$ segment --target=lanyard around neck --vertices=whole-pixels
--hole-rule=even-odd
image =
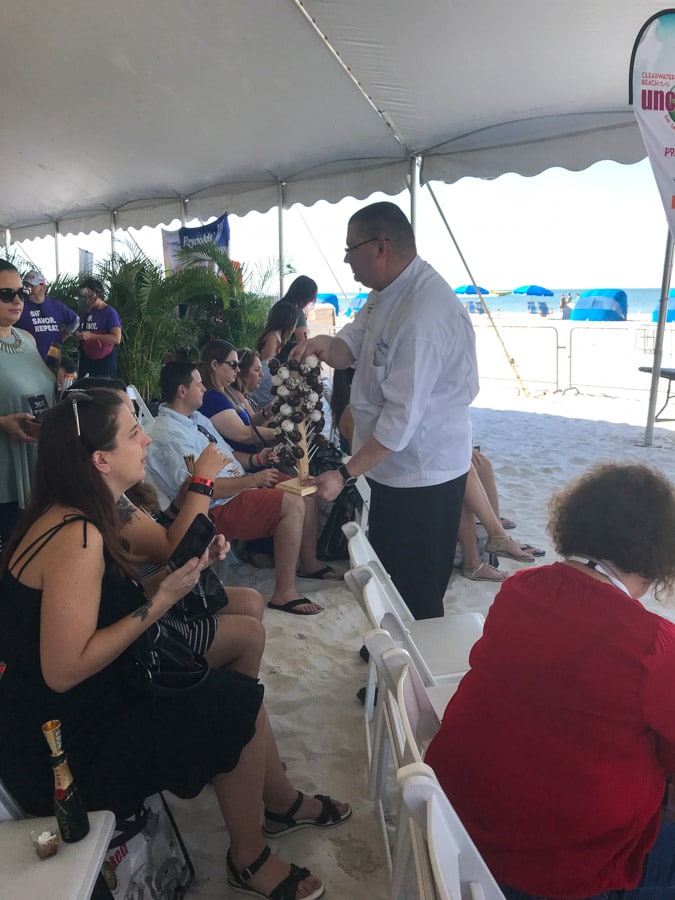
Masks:
[[[569,559],[580,563],[589,568],[603,575],[616,587],[622,591],[628,596],[631,597],[630,592],[623,582],[621,581],[604,567],[599,563],[593,560],[586,558],[574,556],[570,556]]]

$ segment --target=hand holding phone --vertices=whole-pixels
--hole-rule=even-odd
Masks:
[[[167,564],[171,572],[181,567],[194,557],[201,557],[208,547],[216,532],[216,526],[208,516],[200,513],[195,518],[176,547]]]

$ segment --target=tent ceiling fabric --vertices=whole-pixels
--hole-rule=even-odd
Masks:
[[[401,190],[406,186],[411,152],[423,155],[422,178],[453,181],[468,175],[495,177],[509,170],[531,176],[555,165],[579,170],[602,158],[632,163],[646,155],[627,100],[629,55],[639,28],[661,6],[644,0],[410,0],[163,0],[47,4],[40,0],[5,0],[1,7],[3,92],[0,104],[5,135],[0,198],[0,227],[10,228],[14,241],[52,233],[57,219],[61,233],[105,229],[115,209],[118,227],[154,225],[179,217],[184,197],[190,218],[268,209],[278,202],[278,184],[284,181],[286,205]],[[360,91],[322,39],[323,35],[364,90]]]

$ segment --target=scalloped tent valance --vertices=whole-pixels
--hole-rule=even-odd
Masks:
[[[117,227],[156,225],[186,214],[203,219],[213,215],[267,210],[278,203],[282,184],[284,205],[366,196],[377,189],[394,194],[406,187],[412,155],[422,156],[421,178],[453,182],[468,175],[490,178],[509,171],[531,176],[555,165],[577,170],[605,158],[629,164],[646,156],[628,101],[628,67],[632,45],[641,24],[661,6],[644,0],[424,0],[197,0],[100,3],[71,0],[66,4],[46,4],[40,0],[5,0],[1,10],[3,155],[0,171],[0,224],[16,240],[53,233],[56,221],[62,233],[107,229],[114,214]]]

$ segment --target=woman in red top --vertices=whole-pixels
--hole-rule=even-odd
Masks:
[[[526,898],[675,897],[675,823],[661,824],[661,805],[668,773],[675,771],[675,624],[645,609],[638,601],[655,584],[657,596],[671,588],[675,573],[675,492],[666,477],[642,465],[599,465],[552,499],[549,530],[564,561],[516,573],[505,581],[487,617],[484,634],[471,653],[471,668],[444,713],[443,724],[425,756],[509,900]]]

